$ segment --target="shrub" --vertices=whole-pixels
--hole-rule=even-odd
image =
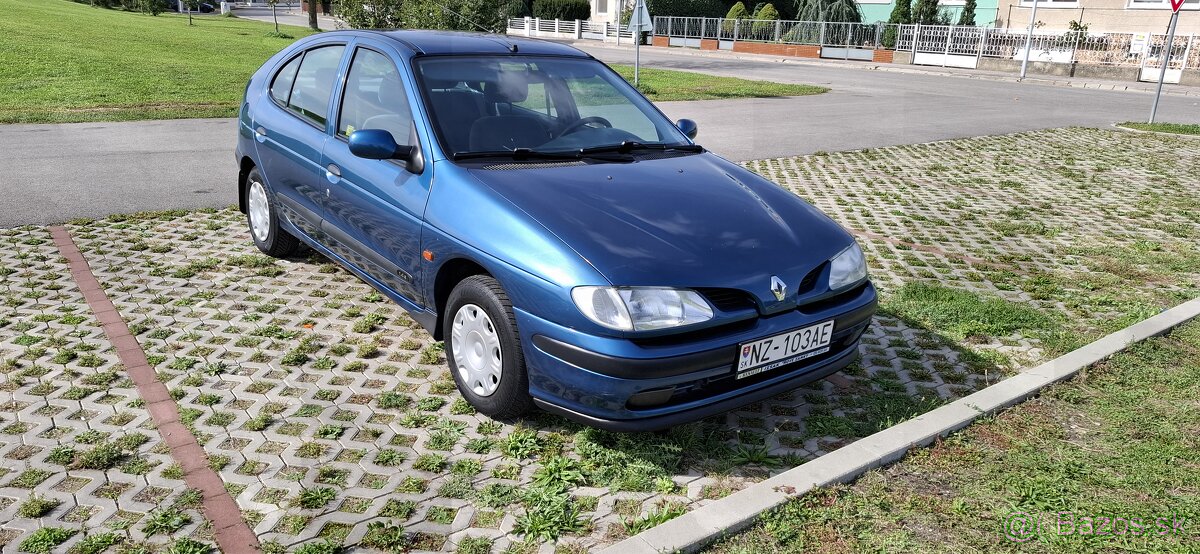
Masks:
[[[535,17],[545,19],[577,20],[586,20],[590,18],[591,12],[591,3],[586,0],[535,0],[533,7],[533,13]]]
[[[748,19],[750,15],[743,2],[738,1],[728,11],[725,16],[726,19]]]
[[[735,31],[736,24],[734,20],[747,19],[750,15],[743,3],[739,1],[732,6],[725,15],[725,20],[722,25],[722,32],[727,36]]]
[[[755,20],[752,27],[755,36],[761,39],[767,37],[774,38],[773,36],[775,25],[774,21],[779,20],[779,13],[772,4],[768,3],[755,13],[753,19]]]

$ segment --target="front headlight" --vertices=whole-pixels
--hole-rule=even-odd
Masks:
[[[864,254],[856,242],[840,253],[831,260],[830,271],[830,289],[837,290],[853,285],[866,277],[867,273]]]
[[[711,306],[696,291],[653,287],[628,287],[582,286],[572,289],[572,299],[581,312],[595,323],[612,329],[626,331],[643,331],[682,326],[712,320],[713,312]]]

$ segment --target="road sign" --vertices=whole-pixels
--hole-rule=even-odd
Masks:
[[[634,83],[635,87],[639,84],[640,70],[640,47],[643,37],[642,32],[654,32],[654,25],[650,14],[646,6],[645,0],[635,0],[635,5],[628,24],[628,27],[634,37],[635,49],[635,62]],[[618,25],[618,35],[620,30]]]
[[[1184,3],[1184,0],[1170,0],[1170,2],[1173,12],[1177,13],[1180,10]]]
[[[638,1],[632,14],[628,25],[629,29],[634,32],[652,32],[654,29],[652,18],[644,1]]]

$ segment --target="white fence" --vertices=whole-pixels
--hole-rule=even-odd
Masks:
[[[633,43],[633,34],[627,25],[618,25],[613,23],[578,20],[571,21],[554,19],[554,20],[527,17],[509,19],[506,26],[506,34],[533,37],[569,39],[586,39],[620,43]]]
[[[821,46],[821,57],[831,58],[870,59],[865,51],[869,49],[889,49],[911,53],[914,64],[976,68],[984,58],[1011,60],[1024,59],[1027,32],[971,26],[954,26],[832,23],[826,22],[771,20],[732,20],[720,18],[674,17],[655,17],[655,35],[668,37],[671,46],[699,47],[702,40],[716,40],[718,49],[733,49],[737,41]],[[1090,34],[1075,32],[1052,33],[1038,32],[1033,35],[1029,55],[1030,61],[1067,64],[1100,65],[1137,68],[1156,79],[1166,46],[1166,36],[1161,34],[1114,33]],[[1183,69],[1200,69],[1200,36],[1177,36],[1170,50],[1167,80],[1177,82]]]

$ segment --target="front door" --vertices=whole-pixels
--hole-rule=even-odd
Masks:
[[[331,246],[338,255],[418,306],[426,305],[417,286],[421,264],[420,244],[423,215],[431,180],[410,172],[403,160],[375,160],[359,158],[349,152],[348,138],[355,130],[378,129],[389,131],[399,145],[416,144],[412,113],[402,75],[389,57],[376,49],[360,46],[355,51],[348,71],[343,94],[336,115],[336,135],[326,142],[322,161],[329,191],[324,208],[324,230]]]

